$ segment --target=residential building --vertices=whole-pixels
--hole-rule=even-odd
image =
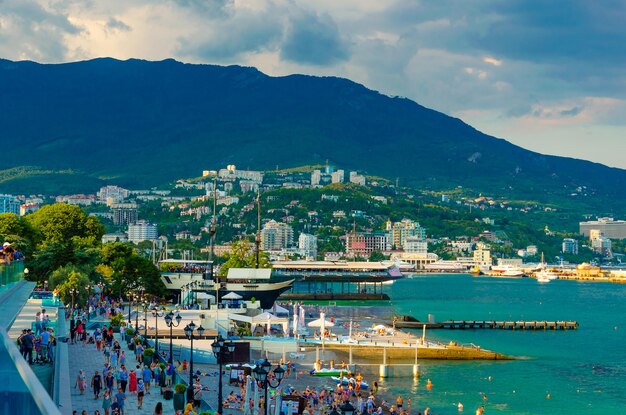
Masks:
[[[228,165],[226,169],[220,169],[218,173],[219,178],[226,180],[233,180],[240,179],[253,181],[259,184],[262,183],[264,174],[260,171],[241,170],[237,170],[235,165]]]
[[[406,253],[424,255],[425,257],[428,253],[428,246],[427,241],[420,237],[416,236],[408,236],[404,242],[404,250]]]
[[[391,250],[391,242],[389,234],[386,232],[369,232],[367,233],[350,233],[346,234],[346,254],[350,256],[363,257],[369,257],[373,251],[377,251],[379,252]]]
[[[349,180],[350,182],[358,185],[364,186],[366,185],[366,181],[365,176],[361,175],[354,171],[349,172]]]
[[[340,183],[344,182],[344,170],[341,170],[341,169],[331,173],[331,179],[332,183]]]
[[[89,195],[77,194],[75,195],[71,195],[57,196],[55,199],[56,203],[66,203],[71,205],[84,206],[90,206],[96,202],[96,197],[93,195]]]
[[[622,220],[615,220],[612,218],[599,218],[595,221],[579,222],[580,232],[583,236],[590,237],[590,230],[594,229],[599,230],[602,234],[604,236],[611,239],[626,239],[626,221]]]
[[[107,234],[104,234],[101,239],[102,243],[105,244],[111,242],[124,242],[128,241],[128,235],[123,233],[111,233]]]
[[[256,182],[249,180],[241,180],[240,182],[241,192],[245,194],[246,193],[251,192],[255,193],[259,191],[259,184]]]
[[[601,237],[594,238],[591,242],[592,249],[593,251],[606,257],[612,257],[612,243],[610,238],[603,236],[599,236]]]
[[[134,223],[128,225],[128,239],[130,242],[137,243],[148,240],[150,241],[158,239],[157,225],[148,222],[144,220],[141,220]]]
[[[133,203],[126,203],[122,204],[115,204],[111,205],[111,209],[113,216],[113,223],[118,226],[123,225],[128,225],[133,223],[138,220],[138,212],[137,205]]]
[[[266,223],[261,231],[261,248],[265,251],[277,251],[292,246],[294,241],[294,233],[292,227],[284,223],[277,222],[273,220],[271,220]]]
[[[0,194],[0,213],[13,213],[16,215],[20,215],[20,208],[21,202],[17,198],[11,195]]]
[[[321,171],[319,170],[314,170],[311,174],[311,185],[314,186],[320,185],[321,177]]]
[[[417,222],[408,219],[404,219],[399,222],[392,223],[388,220],[387,225],[387,230],[391,232],[391,236],[392,246],[395,246],[395,249],[407,249],[404,245],[407,238],[410,237],[415,237],[419,240],[424,240],[426,237],[425,229]]]
[[[20,213],[19,211],[20,216],[23,216],[29,213],[30,213],[34,212],[38,210],[40,206],[38,203],[25,203],[21,205],[20,206]]]
[[[486,244],[478,243],[475,250],[473,254],[474,264],[482,268],[487,268],[491,266],[492,262],[490,254],[490,249]]]
[[[562,253],[566,254],[570,254],[577,255],[578,253],[578,241],[574,239],[570,238],[564,238],[562,244]]]
[[[317,237],[314,235],[304,233],[300,233],[298,241],[298,246],[300,251],[300,255],[304,256],[304,257],[316,259],[317,255]]]
[[[129,190],[113,185],[101,187],[98,193],[98,197],[101,202],[108,203],[108,200],[111,199],[111,203],[119,203],[124,201],[130,194]]]

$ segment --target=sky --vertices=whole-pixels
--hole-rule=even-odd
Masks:
[[[295,73],[346,77],[387,95],[408,97],[418,103],[459,118],[483,132],[535,151],[590,160],[626,169],[626,0],[193,0],[0,0],[0,57],[13,60],[32,60],[44,63],[68,62],[106,56],[120,59],[137,58],[152,60],[172,58],[185,62],[253,66],[270,75],[281,76]]]

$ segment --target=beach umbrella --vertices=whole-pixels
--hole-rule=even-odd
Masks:
[[[255,415],[259,415],[259,387],[255,380],[254,385],[253,414]]]
[[[249,403],[251,391],[251,386],[254,381],[250,375],[247,375],[246,380],[246,385],[244,402],[243,409],[244,407],[243,415],[251,415],[250,412],[250,407]]]

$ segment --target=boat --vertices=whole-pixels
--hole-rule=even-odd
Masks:
[[[457,261],[439,260],[434,262],[424,265],[424,270],[431,272],[459,273],[467,272],[466,266],[461,263]]]
[[[558,279],[558,275],[551,271],[547,269],[544,269],[540,271],[535,273],[535,276],[538,282],[543,283],[545,283]]]
[[[345,377],[345,376],[341,378],[333,376],[331,378],[334,382],[339,384],[340,383],[344,386],[351,385],[354,387],[356,386],[357,382],[355,378],[349,378]],[[368,389],[369,385],[369,384],[364,381],[360,381],[360,389]]]
[[[321,368],[323,369],[316,370],[314,369],[310,371],[310,375],[314,376],[325,377],[341,376],[342,374],[347,372],[347,369],[340,369],[332,368],[334,369]]]
[[[219,298],[227,293],[233,292],[241,296],[243,301],[260,301],[261,308],[270,309],[280,294],[290,289],[294,281],[293,279],[277,281],[272,278],[272,270],[268,268],[230,268],[225,281],[216,281],[212,271],[213,265],[212,261],[165,259],[158,263],[162,280],[166,288],[175,294],[181,294],[181,303],[185,296],[189,296],[191,292],[204,292],[210,294],[217,293]]]
[[[506,277],[524,277],[524,272],[518,267],[510,265],[494,265],[491,270],[494,275]]]

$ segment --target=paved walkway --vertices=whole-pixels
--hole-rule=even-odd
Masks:
[[[102,402],[102,398],[94,399],[93,391],[90,387],[91,379],[97,369],[102,376],[102,371],[104,367],[104,356],[102,352],[98,352],[94,344],[88,344],[84,346],[78,343],[73,345],[68,343],[69,365],[71,387],[72,407],[80,414],[82,410],[87,410],[88,415],[93,415],[97,408],[103,415]],[[174,414],[173,405],[173,400],[164,400],[160,394],[160,389],[152,386],[149,394],[145,394],[143,402],[142,409],[139,410],[137,404],[138,403],[137,396],[129,393],[127,388],[125,405],[126,415],[152,415],[157,402],[161,401],[164,409],[164,415]],[[126,365],[129,369],[136,366],[136,362],[134,357],[134,353],[127,348],[127,344],[120,339],[119,334],[115,333],[115,337],[119,342],[123,351],[125,351],[127,358]],[[82,396],[79,389],[74,387],[78,374],[81,369],[85,372],[87,383],[87,388]]]

